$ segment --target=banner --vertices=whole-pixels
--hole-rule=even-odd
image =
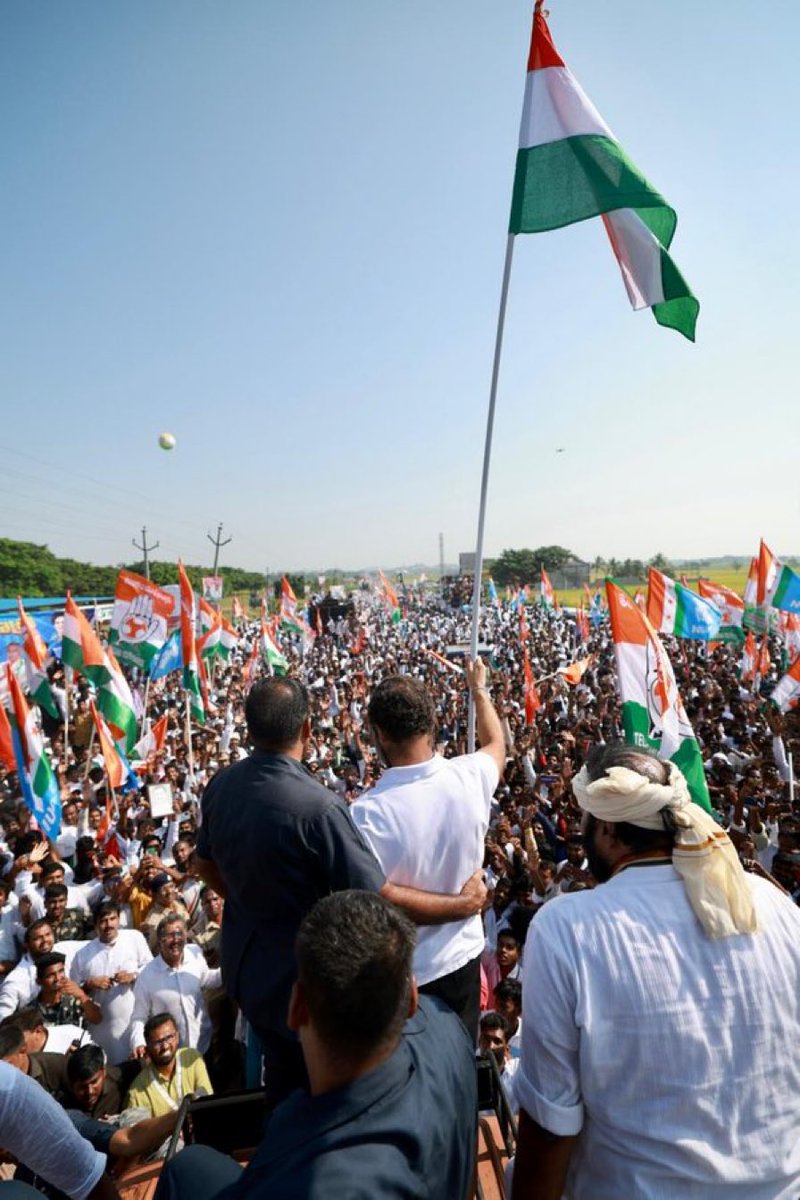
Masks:
[[[223,597],[223,577],[219,576],[208,576],[202,578],[203,598],[212,603],[220,603]]]

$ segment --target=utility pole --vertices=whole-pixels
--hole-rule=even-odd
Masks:
[[[147,532],[146,527],[142,527],[142,544],[137,543],[135,539],[132,539],[132,544],[143,553],[144,559],[144,565],[145,577],[150,581],[149,553],[159,547],[160,543],[157,542],[148,546],[147,541]]]
[[[223,527],[223,523],[219,523],[216,537],[212,537],[211,533],[207,533],[207,539],[211,542],[215,549],[214,562],[212,574],[216,576],[217,572],[220,548],[228,544],[232,541],[232,537],[222,540],[221,536]]]
[[[439,534],[439,548],[440,570],[440,580],[444,578],[445,569],[444,548],[444,536],[441,531]]]

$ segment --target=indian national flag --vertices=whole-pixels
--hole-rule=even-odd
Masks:
[[[744,636],[743,628],[744,606],[744,601],[736,592],[724,586],[701,578],[698,582],[698,590],[700,595],[714,603],[721,613],[721,621],[720,628],[716,636],[716,640],[724,642],[731,642],[742,643]]]
[[[266,622],[262,619],[261,625],[260,648],[263,659],[276,674],[285,674],[288,670],[288,662],[279,649],[269,632]]]
[[[229,660],[239,641],[239,637],[233,625],[222,615],[217,648],[217,654],[225,661]]]
[[[699,306],[668,252],[677,225],[676,213],[623,152],[616,138],[567,67],[553,44],[540,0],[536,2],[509,227],[510,234],[548,231],[601,215],[633,309],[650,307],[658,323],[675,329],[693,341]]]
[[[549,607],[553,607],[554,603],[554,591],[548,574],[543,565],[540,568],[540,597],[543,604]]]
[[[196,641],[197,651],[201,658],[208,659],[217,654],[221,636],[222,622],[221,614],[208,601],[201,597],[198,601],[200,619],[202,632]]]
[[[695,593],[682,584],[678,583],[654,568],[650,568],[648,576],[647,617],[657,632],[671,634],[677,637],[705,641],[712,640],[718,636],[721,620],[721,612],[713,602]]]
[[[183,685],[189,699],[191,714],[198,723],[205,724],[205,717],[199,673],[195,635],[196,613],[195,595],[190,581],[180,560],[178,564],[180,595],[181,638],[183,661]]]
[[[710,812],[711,808],[701,753],[678,691],[672,666],[655,629],[644,612],[639,609],[625,590],[608,578],[606,588],[616,660],[625,739],[629,744],[655,750],[660,758],[675,762],[685,776],[693,800]]]
[[[18,607],[23,639],[22,643],[26,672],[26,681],[28,693],[42,709],[55,719],[60,719],[61,715],[51,689],[45,666],[47,655],[47,649],[34,623],[25,611],[20,597],[18,597]]]
[[[780,680],[770,696],[771,702],[778,707],[781,712],[786,712],[800,706],[800,658],[798,658]]]
[[[96,707],[95,702],[91,701],[89,705],[97,734],[109,786],[112,790],[118,790],[123,787],[131,780],[132,774],[130,766],[124,756],[119,752],[108,726]]]
[[[110,648],[105,649],[85,616],[78,608],[68,592],[65,609],[62,642],[62,659],[64,663],[85,676],[95,686],[97,693],[97,705],[108,723],[117,741],[126,753],[136,743],[137,723],[131,691],[126,679]]]
[[[24,802],[33,814],[40,829],[49,839],[55,839],[61,828],[61,803],[59,786],[44,745],[43,739],[17,679],[12,670],[6,666],[11,712],[10,724],[17,772]]]

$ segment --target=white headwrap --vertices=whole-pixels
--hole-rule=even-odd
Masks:
[[[684,775],[674,763],[665,762],[669,775],[669,784],[661,785],[630,769],[619,766],[610,767],[600,779],[590,783],[585,765],[573,781],[573,791],[581,807],[598,819],[614,823],[626,822],[644,829],[665,831],[671,826],[675,826],[672,864],[682,879],[692,908],[707,935],[713,939],[757,930],[757,920],[751,891],[733,845],[725,832],[704,809],[692,802]],[[668,809],[666,825],[662,815]]]

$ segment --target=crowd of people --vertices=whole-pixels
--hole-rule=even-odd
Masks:
[[[51,665],[56,693],[68,693],[69,726],[51,724],[49,744],[62,795],[62,831],[50,842],[36,829],[14,773],[0,770],[0,1057],[69,1112],[78,1132],[119,1165],[164,1154],[183,1097],[263,1086],[275,1118],[296,1087],[315,1090],[322,1036],[297,978],[295,939],[314,906],[332,893],[371,892],[415,927],[414,1001],[402,997],[403,1017],[420,1009],[431,1025],[443,1011],[457,1013],[470,1033],[470,1053],[493,1054],[512,1110],[521,1111],[529,1142],[519,1161],[527,1171],[533,1126],[573,1139],[579,1132],[543,1095],[564,1066],[539,1047],[537,1073],[525,1061],[525,1027],[542,1022],[530,988],[548,991],[566,968],[555,950],[541,982],[531,960],[531,931],[547,931],[567,908],[578,921],[581,901],[552,905],[557,897],[592,891],[606,878],[587,829],[586,766],[594,750],[623,741],[613,644],[607,620],[582,630],[569,611],[529,605],[523,631],[538,694],[538,710],[527,723],[519,606],[506,602],[482,610],[479,641],[488,653],[473,664],[458,651],[469,639],[470,613],[460,583],[403,595],[401,620],[370,590],[355,591],[351,610],[311,636],[285,632],[280,641],[289,671],[275,677],[265,662],[253,682],[250,666],[260,624],[242,619],[236,652],[210,670],[206,724],[188,729],[180,672],[148,688],[146,719],[168,718],[165,747],[143,764],[138,787],[111,794],[93,735],[89,681]],[[792,769],[800,748],[798,714],[781,715],[768,704],[769,677],[757,692],[741,682],[738,647],[665,640],[687,712],[700,745],[713,809],[741,867],[795,906],[800,898],[800,806],[794,801]],[[92,1159],[71,1192],[46,1155],[39,1165],[18,1153],[17,1179],[77,1195],[102,1194],[105,1182]],[[154,818],[147,801],[149,784],[170,784],[173,810]],[[479,752],[468,755],[469,701],[476,713]],[[568,683],[559,669],[589,657],[579,681]],[[442,1188],[464,1187],[452,1160]],[[250,1195],[295,1194],[265,1190],[260,1175]],[[135,695],[144,702],[143,681],[132,678]],[[517,1180],[514,1196],[536,1195]],[[626,1070],[645,1070],[633,1055]]]

